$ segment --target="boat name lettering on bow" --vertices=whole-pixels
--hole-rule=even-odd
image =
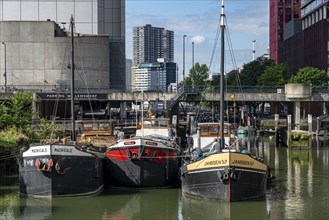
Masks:
[[[204,166],[209,166],[220,165],[228,163],[227,162],[226,158],[225,160],[219,160],[209,161],[205,162]]]
[[[128,141],[124,142],[124,145],[135,145],[137,143],[134,141]]]
[[[253,166],[254,162],[252,161],[239,160],[235,160],[231,163],[234,164],[245,165],[249,166]]]
[[[34,153],[45,152],[47,152],[47,148],[42,148],[38,149],[33,149],[31,150],[33,154]]]
[[[55,148],[54,151],[57,152],[65,152],[72,153],[72,149],[64,148]]]
[[[157,143],[148,141],[146,141],[146,144],[149,145],[153,146],[157,146]]]
[[[32,159],[28,159],[24,160],[24,166],[34,166],[34,160]]]

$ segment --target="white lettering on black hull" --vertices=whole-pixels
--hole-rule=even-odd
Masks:
[[[46,152],[47,152],[47,148],[42,148],[40,149],[32,149],[31,152],[33,153]]]
[[[54,150],[55,152],[59,152],[72,153],[72,147],[71,149],[65,148],[55,148]]]
[[[50,145],[41,145],[39,146],[31,146],[27,151],[23,152],[23,158],[31,157],[42,156],[50,156],[51,152],[50,151]]]

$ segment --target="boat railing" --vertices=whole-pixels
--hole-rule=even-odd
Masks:
[[[113,129],[127,127],[136,127],[136,120],[130,119],[126,120],[108,120],[107,119],[107,123],[112,123]],[[61,119],[59,120],[54,120],[54,123],[60,130],[65,131],[70,131],[71,129],[71,120],[69,119]],[[88,122],[97,124],[99,120],[79,120],[77,121],[76,122],[76,129],[82,132],[83,131],[82,124],[83,123],[88,123]],[[40,126],[41,125],[37,122],[35,122],[33,126],[34,128],[32,129],[37,130],[41,129]],[[101,127],[101,131],[102,130],[106,129],[106,127]],[[91,128],[90,131],[95,130],[97,128]],[[105,123],[106,121],[102,120],[103,123]]]

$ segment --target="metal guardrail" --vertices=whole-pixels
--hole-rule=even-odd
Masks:
[[[71,89],[68,87],[57,87],[54,85],[48,85],[44,86],[40,85],[12,85],[7,87],[7,92],[21,91],[42,92],[52,92],[56,93],[61,92],[70,92]],[[76,88],[75,91],[78,92],[97,92],[101,93],[120,92],[137,92],[136,88],[133,87],[127,88],[123,86],[109,86],[111,87],[87,88]],[[261,88],[253,86],[229,86],[225,88],[225,93],[226,91],[233,92],[231,91],[255,92],[265,91],[270,92],[276,92],[279,87],[268,88]],[[184,86],[179,88],[178,89],[179,94],[182,90],[187,93],[213,92],[219,92],[219,86],[213,87],[188,87]],[[169,90],[146,90],[143,92],[158,92],[173,93],[177,93],[177,91]],[[316,90],[329,92],[329,88],[320,88]],[[0,87],[0,92],[5,92],[4,86]]]
[[[70,92],[70,87],[63,86],[58,88],[58,85],[51,85],[47,84],[45,85],[11,85],[7,86],[7,92],[23,91],[40,92],[52,92],[57,93],[61,92],[65,93],[66,92]],[[246,86],[226,86],[223,92],[236,93],[242,92],[247,93],[257,93],[261,92],[268,93],[276,93],[279,91],[284,94],[284,87],[268,87]],[[75,91],[80,92],[100,93],[123,92],[137,92],[136,87],[116,86],[109,86],[111,87],[88,88],[76,88]],[[186,93],[198,93],[205,92],[209,93],[213,92],[215,93],[219,93],[221,87],[217,86],[207,87],[203,86],[191,87],[183,86],[178,88],[178,93],[181,93],[183,91]],[[318,88],[312,88],[312,92],[320,93],[329,93],[329,87],[320,87]],[[177,91],[168,89],[168,90],[158,90],[151,89],[153,90],[146,90],[143,92],[154,92],[173,93],[177,93]],[[0,89],[0,93],[4,93],[6,91],[3,85]]]

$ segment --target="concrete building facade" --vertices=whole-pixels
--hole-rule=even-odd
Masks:
[[[112,87],[118,89],[125,89],[125,4],[125,0],[49,0],[45,1],[35,0],[0,0],[0,21],[45,21],[49,20],[54,21],[62,28],[69,29],[69,22],[72,14],[75,20],[75,32],[83,34],[95,34],[108,35],[109,47],[109,55],[107,55],[109,64],[109,80],[107,83]],[[0,39],[2,43],[6,39]]]
[[[0,83],[2,88],[6,82],[9,89],[25,89],[40,90],[67,91],[70,89],[71,73],[70,65],[71,59],[71,41],[70,34],[63,30],[59,25],[52,21],[4,21],[0,23],[0,38],[5,44],[1,44],[0,62],[1,70]],[[103,88],[108,90],[110,77],[108,73],[109,71],[109,46],[108,35],[80,35],[75,37],[75,86],[77,90],[84,91]],[[6,79],[4,73],[5,71],[4,66],[6,66]]]

